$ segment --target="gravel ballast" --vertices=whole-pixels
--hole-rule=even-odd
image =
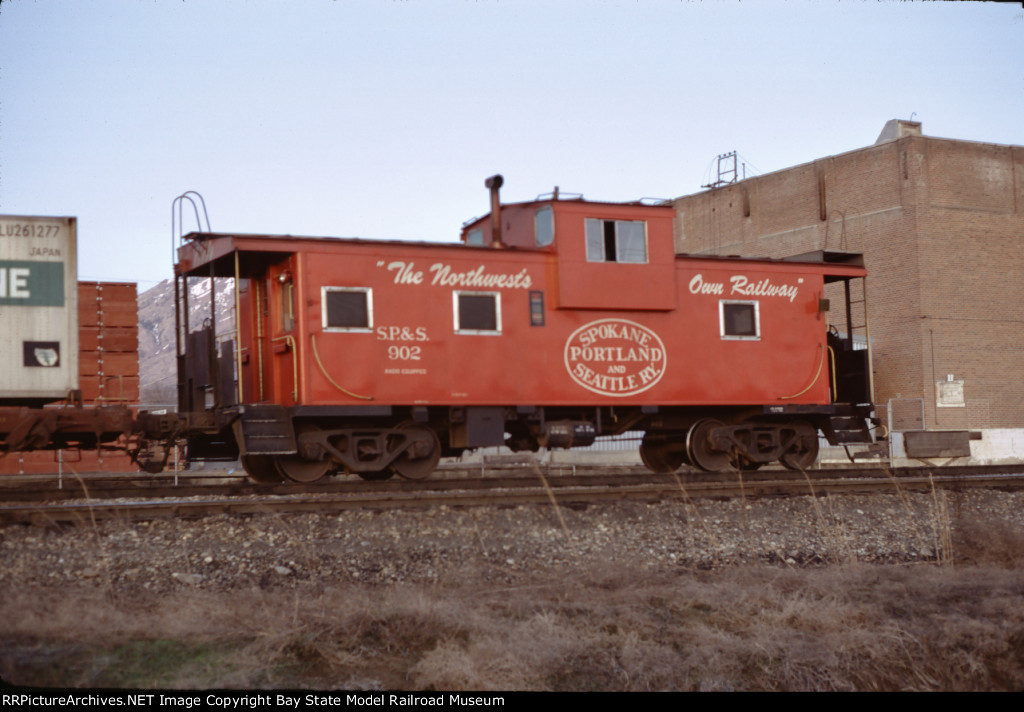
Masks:
[[[112,521],[77,527],[8,525],[0,529],[0,587],[99,586],[128,590],[165,591],[193,587],[214,590],[274,588],[302,581],[327,586],[333,583],[381,584],[438,581],[468,566],[485,568],[490,577],[509,582],[526,572],[621,563],[640,568],[705,570],[754,563],[769,563],[785,567],[819,566],[837,563],[911,563],[985,560],[985,546],[1001,535],[1024,532],[1024,494],[975,489],[970,491],[712,501],[546,506],[526,506],[342,512],[335,514],[212,516],[194,520]]]

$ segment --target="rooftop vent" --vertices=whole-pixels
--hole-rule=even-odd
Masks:
[[[918,136],[922,135],[921,122],[897,119],[892,119],[887,121],[882,131],[876,140],[875,145],[885,142],[902,138],[909,136]]]

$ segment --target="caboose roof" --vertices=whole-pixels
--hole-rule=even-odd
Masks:
[[[458,249],[481,250],[490,247],[468,246],[460,242],[434,242],[417,240],[314,236],[299,236],[283,234],[205,233],[193,232],[184,237],[178,252],[179,264],[175,267],[177,274],[190,274],[194,276],[209,276],[212,262],[215,277],[235,277],[234,253],[239,253],[239,267],[241,275],[258,274],[265,269],[266,265],[278,261],[278,254],[288,254],[318,246],[341,245],[377,245],[391,249],[397,246],[433,249]],[[536,251],[529,248],[516,247],[517,251]]]
[[[559,207],[580,206],[591,206],[615,208],[634,208],[657,211],[666,209],[674,212],[674,208],[669,200],[657,199],[644,199],[623,202],[588,200],[581,196],[568,198],[548,196],[543,196],[535,200],[501,204],[502,209],[516,209],[534,206],[550,205]],[[485,223],[491,219],[491,212],[467,220],[462,225],[462,230],[465,231],[479,224]]]
[[[265,271],[268,265],[278,261],[281,255],[315,247],[346,244],[371,246],[376,245],[383,248],[410,247],[429,249],[492,250],[490,246],[467,245],[461,242],[435,242],[407,240],[312,236],[299,236],[280,234],[190,233],[183,240],[175,272],[195,276],[210,276],[211,265],[214,277],[235,277],[235,253],[238,252],[238,273],[243,276],[258,275]],[[783,258],[756,257],[736,255],[676,254],[676,259],[703,261],[791,264],[825,265],[826,281],[862,276],[865,272],[863,255],[859,253],[834,250],[821,250]],[[504,251],[541,252],[546,250],[524,247],[505,247]]]

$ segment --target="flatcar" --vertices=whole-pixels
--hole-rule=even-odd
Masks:
[[[3,335],[0,345],[0,457],[21,450],[114,448],[133,431],[133,414],[127,406],[83,407],[83,389],[92,384],[80,383],[80,342],[77,270],[77,219],[70,217],[0,215],[0,329]],[[88,399],[95,401],[96,392],[87,391]],[[90,346],[94,357],[97,346]]]
[[[157,453],[178,435],[186,435],[193,458],[239,459],[257,482],[313,482],[331,473],[348,472],[369,480],[428,477],[441,457],[501,444],[516,450],[588,446],[598,437],[643,430],[640,457],[653,471],[672,471],[686,463],[708,471],[755,468],[775,460],[790,468],[808,468],[817,458],[820,432],[831,443],[871,441],[870,340],[852,312],[864,293],[865,270],[860,254],[821,252],[780,260],[675,254],[672,209],[669,205],[588,201],[554,194],[523,203],[500,204],[501,175],[489,179],[491,214],[464,224],[458,244],[199,232],[183,236],[175,265],[179,388],[179,414],[140,416],[145,438]],[[203,325],[189,324],[190,302],[196,280],[231,279],[232,324],[219,323],[213,304]]]

